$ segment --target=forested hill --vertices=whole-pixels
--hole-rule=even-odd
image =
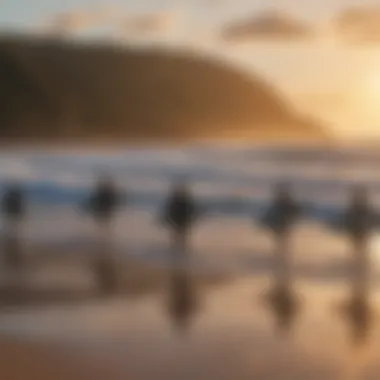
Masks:
[[[37,38],[18,36],[1,36],[0,41],[0,140],[49,139],[61,138],[76,139],[141,139],[152,140],[160,138],[190,139],[221,137],[225,136],[237,138],[285,138],[290,136],[315,139],[324,138],[323,128],[319,124],[309,120],[304,120],[294,113],[272,87],[257,77],[251,77],[219,61],[193,55],[189,52],[172,50],[123,48],[104,44],[96,46],[82,43],[72,43],[50,38]]]

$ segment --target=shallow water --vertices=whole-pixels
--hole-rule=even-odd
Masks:
[[[322,148],[308,151],[300,149],[294,150],[268,149],[250,147],[229,149],[211,146],[172,149],[136,149],[116,150],[112,152],[56,152],[49,150],[35,150],[20,152],[7,151],[0,154],[0,186],[8,179],[16,177],[23,183],[30,199],[33,203],[76,205],[81,202],[91,188],[97,172],[105,170],[113,174],[119,185],[127,192],[129,204],[151,212],[160,207],[170,183],[179,178],[186,178],[191,184],[197,199],[210,211],[225,215],[241,215],[261,209],[270,196],[273,184],[281,179],[291,181],[298,197],[303,201],[332,206],[344,203],[348,188],[357,182],[365,183],[372,189],[374,205],[379,206],[380,188],[380,181],[377,176],[379,156],[377,152],[365,152],[358,150],[334,150]]]

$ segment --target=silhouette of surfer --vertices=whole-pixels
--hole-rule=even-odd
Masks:
[[[97,245],[97,256],[95,262],[94,270],[98,279],[101,290],[105,293],[111,293],[115,291],[117,287],[117,280],[116,269],[113,260],[110,244],[110,228],[114,217],[121,203],[121,197],[111,178],[102,174],[94,190],[87,203],[87,208],[93,217],[100,229],[97,236],[100,240]]]
[[[267,299],[269,308],[274,313],[276,320],[279,333],[285,333],[289,332],[293,325],[298,309],[298,301],[292,289],[291,276],[290,248],[289,241],[292,229],[300,213],[300,206],[293,198],[286,184],[279,184],[275,190],[275,196],[272,204],[263,219],[263,224],[273,232],[276,241],[275,256],[275,284]]]
[[[99,179],[94,190],[87,203],[87,210],[91,213],[95,220],[99,225],[104,227],[110,223],[115,215],[115,214],[121,203],[121,197],[112,180],[109,176],[102,175]]]
[[[262,222],[269,229],[278,237],[283,237],[289,234],[292,229],[295,222],[299,216],[301,211],[300,207],[291,194],[289,188],[286,183],[280,183],[275,190],[275,196],[272,204],[264,216]]]
[[[186,331],[189,329],[192,317],[197,307],[197,301],[194,288],[190,274],[185,271],[174,269],[170,276],[169,291],[169,302],[168,307],[169,313],[176,328],[182,332]]]
[[[352,201],[347,211],[344,216],[348,235],[356,248],[360,248],[360,252],[368,242],[369,236],[372,231],[373,226],[372,223],[372,211],[369,202],[367,188],[359,186],[354,189]]]
[[[161,221],[170,228],[173,235],[173,241],[174,247],[183,250],[187,247],[189,235],[198,215],[199,217],[199,211],[189,190],[185,184],[181,183],[175,185],[166,203]]]
[[[288,286],[289,281],[290,259],[290,251],[289,242],[291,233],[295,223],[300,214],[300,207],[290,193],[286,184],[279,184],[275,190],[275,196],[272,204],[269,208],[263,219],[263,224],[273,232],[276,245],[276,251],[277,277],[279,281],[284,283],[284,286]]]
[[[372,219],[374,215],[371,209],[369,202],[368,191],[364,186],[359,186],[354,189],[352,200],[344,217],[344,224],[346,227],[346,231],[353,245],[353,261],[352,263],[354,278],[352,278],[352,295],[345,308],[345,313],[352,330],[352,337],[355,344],[361,343],[366,340],[371,326],[372,313],[369,298],[369,282],[370,278],[369,269],[368,244],[373,227],[374,227]]]
[[[4,243],[4,257],[6,266],[10,269],[16,269],[20,267],[22,262],[22,256],[20,244],[20,231],[21,223],[25,215],[26,203],[24,195],[21,186],[15,183],[11,183],[5,190],[1,202],[1,209],[4,219],[4,237],[3,235]]]

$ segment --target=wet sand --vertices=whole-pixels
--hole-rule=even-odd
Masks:
[[[17,309],[39,307],[51,307],[63,305],[76,305],[102,302],[111,295],[104,295],[99,288],[99,281],[95,268],[95,255],[81,255],[75,252],[69,252],[62,255],[34,257],[25,261],[24,266],[19,272],[7,273],[4,269],[0,270],[0,312],[10,309]],[[171,267],[153,263],[125,258],[113,261],[117,287],[115,294],[110,297],[126,297],[132,299],[165,291],[170,276],[174,274],[188,274],[198,287],[217,286],[232,280],[235,276],[216,272],[212,274],[203,274],[191,269],[185,269],[186,262]]]
[[[130,221],[116,226],[129,254],[119,254],[117,268],[120,289],[117,294],[110,296],[100,293],[92,269],[94,253],[67,249],[71,244],[56,252],[35,244],[26,257],[27,272],[9,276],[0,271],[0,379],[117,380],[133,379],[140,380],[252,380],[378,380],[380,372],[380,333],[378,328],[372,334],[371,343],[360,349],[351,347],[348,328],[337,311],[331,310],[347,296],[347,250],[342,242],[317,230],[304,228],[295,244],[297,264],[297,289],[302,297],[302,310],[291,334],[280,335],[275,325],[276,317],[265,305],[263,299],[270,286],[272,266],[269,237],[253,229],[250,221],[210,221],[195,233],[193,245],[194,262],[199,264],[192,273],[192,288],[197,291],[198,307],[191,312],[191,320],[187,329],[180,328],[168,308],[170,278],[183,270],[168,265],[168,239],[152,222],[150,215],[134,214]],[[81,224],[62,220],[63,229],[57,229],[64,239],[75,240]],[[50,238],[49,221],[42,218],[38,229]]]
[[[85,380],[96,379],[91,376],[90,368],[79,364],[75,361],[67,348],[63,348],[58,345],[35,343],[18,339],[12,339],[6,340],[2,339],[0,342],[0,355],[1,359],[0,370],[0,376],[2,379],[23,380],[32,379],[45,380],[49,380],[53,379],[58,380],[80,379]]]
[[[184,271],[124,260],[118,267],[118,273],[121,279],[117,293],[111,296],[105,296],[97,290],[97,284],[89,266],[89,258],[78,256],[71,252],[65,255],[56,257],[52,260],[46,259],[28,262],[27,274],[23,281],[19,281],[21,273],[15,274],[7,279],[3,276],[0,288],[0,325],[2,325],[0,343],[0,378],[15,380],[33,379],[44,380],[74,380],[121,379],[130,378],[131,370],[134,365],[128,355],[124,357],[122,348],[115,351],[111,340],[107,344],[98,338],[90,350],[87,342],[88,336],[83,340],[76,341],[74,334],[69,333],[70,339],[64,339],[59,332],[59,319],[67,313],[74,313],[84,308],[112,309],[112,302],[117,304],[147,298],[166,290],[169,276]],[[35,320],[43,319],[47,316],[48,324],[58,322],[58,326],[53,327],[53,336],[33,332],[33,326],[28,330]],[[194,283],[201,288],[223,283],[227,279],[221,276],[204,276],[194,275]],[[138,360],[147,360],[142,352]],[[11,322],[12,328],[6,328],[7,322]],[[93,361],[94,354],[98,359]],[[115,360],[120,361],[115,366]],[[136,378],[141,379],[139,374]]]
[[[35,273],[33,285],[36,299],[20,300],[2,309],[0,316],[0,378],[15,380],[33,379],[44,380],[122,380],[126,379],[147,380],[163,379],[168,380],[252,380],[306,380],[373,380],[380,372],[378,364],[380,335],[378,330],[374,331],[372,342],[363,348],[349,348],[346,328],[330,307],[344,295],[344,291],[299,284],[303,297],[303,309],[293,334],[283,337],[277,336],[273,316],[263,306],[263,297],[269,286],[269,279],[264,282],[250,276],[224,278],[196,277],[191,285],[199,289],[200,307],[195,313],[189,331],[175,329],[167,311],[168,279],[174,272],[152,265],[128,264],[129,284],[125,282],[121,293],[112,297],[94,297],[86,301],[75,302],[57,297],[51,287],[52,282],[70,287],[73,295],[80,290],[94,293],[90,277],[82,267],[67,258],[55,261],[53,275],[51,262]],[[43,291],[51,293],[54,302],[42,298]],[[68,267],[73,271],[68,277]],[[44,279],[45,269],[49,275]]]

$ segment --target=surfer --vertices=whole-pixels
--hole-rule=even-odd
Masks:
[[[192,280],[191,275],[184,270],[178,269],[174,269],[170,276],[170,282],[168,292],[169,292],[168,307],[169,314],[172,320],[174,325],[179,331],[184,332],[189,329],[192,317],[193,317],[198,305],[196,294]]]
[[[273,233],[279,237],[288,235],[300,213],[300,207],[291,194],[288,187],[285,183],[282,183],[277,185],[273,202],[269,208],[262,221],[264,225],[270,229]]]
[[[370,276],[369,269],[368,244],[373,226],[374,227],[372,218],[373,214],[369,201],[368,192],[364,186],[359,186],[354,189],[351,202],[344,216],[344,223],[346,227],[348,235],[353,245],[353,262],[352,262],[354,278],[352,280],[352,295],[345,310],[348,321],[351,325],[353,336],[355,343],[359,343],[367,338],[368,332],[371,326],[372,313],[369,298],[369,280]]]
[[[88,211],[92,214],[95,220],[99,225],[104,226],[109,224],[113,218],[116,212],[119,207],[121,202],[121,198],[118,191],[115,186],[111,178],[106,175],[102,175],[99,179],[93,192],[88,201],[87,206]]]
[[[4,219],[4,229],[3,234],[5,260],[5,264],[12,269],[17,268],[21,265],[22,257],[21,259],[20,234],[20,227],[25,215],[26,203],[24,194],[20,185],[13,183],[8,185],[3,194],[1,201],[1,209]]]
[[[371,208],[369,204],[368,193],[367,189],[363,186],[359,186],[354,189],[352,200],[349,207],[344,217],[345,219],[345,224],[347,228],[347,232],[351,239],[355,247],[361,247],[366,244],[369,238],[370,233],[373,226],[371,222],[372,214]]]
[[[173,245],[181,250],[185,249],[188,243],[188,238],[191,230],[199,214],[197,206],[187,186],[183,183],[179,183],[174,186],[165,205],[162,220],[163,223],[170,228],[173,235]]]
[[[282,183],[276,187],[273,201],[262,221],[263,225],[271,230],[275,236],[276,244],[274,261],[275,269],[274,268],[275,283],[267,298],[267,305],[276,318],[278,332],[283,333],[290,332],[297,314],[299,305],[298,300],[292,288],[291,273],[291,255],[289,242],[292,229],[300,213],[300,207],[291,194],[287,185]]]
[[[112,251],[109,242],[111,224],[118,209],[121,203],[121,197],[119,192],[110,177],[102,175],[99,179],[94,190],[87,203],[87,209],[94,219],[100,229],[97,234],[98,241],[97,248],[97,253],[94,267],[94,271],[98,279],[101,290],[105,293],[110,293],[114,292],[117,286],[117,278],[116,269],[113,262]]]

